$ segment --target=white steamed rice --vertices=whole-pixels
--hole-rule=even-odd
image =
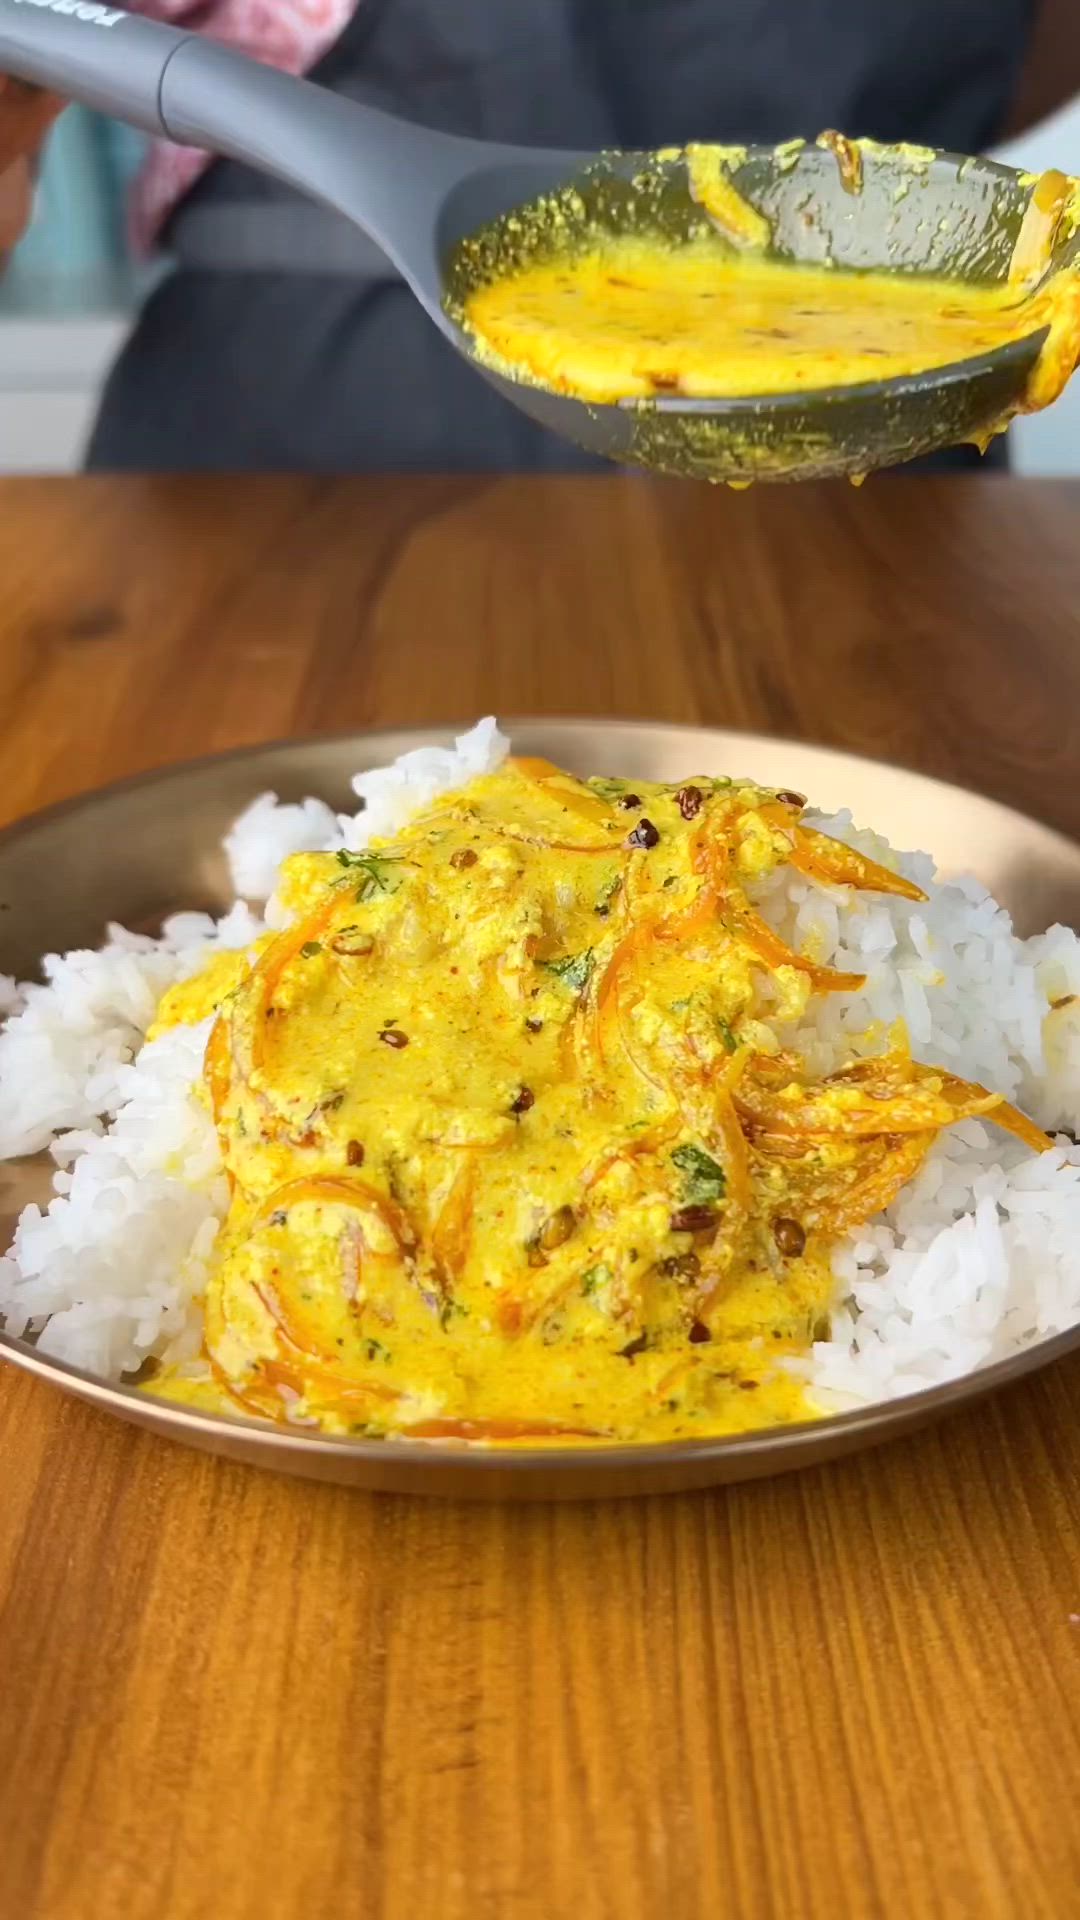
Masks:
[[[447,749],[425,749],[354,779],[359,811],[340,816],[316,798],[289,806],[264,793],[238,819],[225,842],[239,903],[221,920],[177,914],[156,941],[112,926],[103,949],[47,958],[44,985],[0,980],[0,1158],[50,1150],[57,1169],[48,1212],[28,1206],[0,1268],[0,1310],[11,1333],[37,1332],[42,1350],[112,1379],[156,1357],[169,1362],[194,1356],[201,1338],[200,1297],[228,1193],[206,1108],[194,1096],[210,1022],[143,1043],[162,993],[224,948],[245,948],[283,915],[273,893],[281,861],[291,852],[363,844],[399,830],[420,807],[502,762],[509,744],[488,719]],[[1073,1324],[1080,1316],[1080,1150],[1063,1136],[1053,1151],[1037,1157],[986,1122],[967,1121],[945,1133],[893,1207],[837,1245],[837,1305],[829,1340],[814,1347],[809,1374],[824,1405],[843,1405],[902,1394],[957,1376]],[[940,881],[928,854],[900,854],[841,815],[815,824],[919,882],[930,897],[925,905],[818,885],[787,869],[761,884],[757,904],[776,930],[823,962],[868,975],[860,994],[817,996],[792,1040],[818,1072],[878,1048],[893,1021],[905,1020],[915,1055],[1015,1098],[1045,1127],[1074,1129],[1080,1112],[1080,1002],[1049,1013],[1050,1003],[1080,992],[1080,940],[1066,927],[1021,941],[1005,912],[973,878]]]

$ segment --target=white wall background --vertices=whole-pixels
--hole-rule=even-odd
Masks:
[[[28,314],[0,315],[0,473],[69,471],[78,469],[105,373],[123,338],[126,322],[120,317],[57,314],[47,317]],[[1080,474],[1080,373],[1061,401],[1043,415],[1016,423],[1010,434],[1015,469],[1025,474],[1055,476]],[[1001,150],[1000,159],[1035,172],[1051,166],[1080,175],[1080,101],[1033,133]]]

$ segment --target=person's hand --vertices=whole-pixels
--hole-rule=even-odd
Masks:
[[[29,221],[32,203],[32,165],[50,125],[62,108],[63,102],[50,94],[0,75],[0,257],[11,250],[21,237]]]

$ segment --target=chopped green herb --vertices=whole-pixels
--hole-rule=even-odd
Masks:
[[[594,970],[595,958],[592,948],[583,953],[541,963],[546,971],[550,973],[575,993],[583,992]]]
[[[629,784],[624,780],[611,779],[598,776],[589,778],[587,784],[599,797],[612,801],[616,801],[624,794],[629,791]]]
[[[440,1326],[445,1330],[448,1328],[455,1316],[463,1318],[468,1316],[469,1310],[467,1306],[455,1300],[445,1300],[440,1308],[439,1315]]]
[[[342,848],[336,855],[338,863],[347,869],[360,872],[363,876],[356,894],[356,900],[361,903],[379,892],[393,893],[400,884],[400,877],[387,870],[401,864],[398,857],[371,853],[351,853]]]
[[[382,1343],[375,1339],[368,1339],[363,1342],[367,1359],[372,1362],[380,1360],[387,1364],[390,1363],[391,1356],[388,1350]]]
[[[581,1293],[585,1296],[590,1296],[596,1293],[600,1288],[609,1284],[613,1277],[611,1271],[606,1265],[599,1264],[590,1268],[582,1275],[581,1286]]]
[[[737,1051],[738,1042],[731,1026],[728,1022],[718,1017],[716,1023],[721,1038],[728,1053],[733,1054]]]
[[[601,917],[606,917],[610,914],[611,904],[621,890],[623,882],[620,874],[615,874],[608,879],[600,889],[594,911]]]
[[[715,1204],[723,1197],[726,1186],[726,1178],[722,1167],[702,1149],[688,1142],[672,1151],[671,1160],[683,1176],[681,1199],[687,1206],[705,1206]]]
[[[308,959],[320,954],[322,950],[322,943],[316,940],[311,940],[304,943],[300,949],[300,957]]]

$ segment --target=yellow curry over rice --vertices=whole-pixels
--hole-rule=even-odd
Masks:
[[[836,1291],[829,1260],[833,1237],[878,1212],[912,1176],[943,1126],[984,1113],[1038,1149],[1045,1137],[995,1095],[912,1061],[899,1033],[883,1038],[884,1052],[816,1081],[785,1040],[812,999],[862,984],[788,948],[750,903],[754,883],[785,865],[827,883],[920,898],[909,882],[804,825],[801,796],[701,777],[679,787],[573,778],[545,762],[519,759],[436,803],[392,841],[363,852],[294,856],[283,894],[295,921],[249,960],[230,955],[164,1000],[159,1026],[217,1011],[204,1072],[233,1196],[206,1296],[205,1350],[216,1393],[235,1409],[339,1432],[505,1441],[666,1440],[713,1435],[807,1415],[796,1359],[825,1331]],[[198,1398],[199,1385],[166,1375],[152,1390]]]

